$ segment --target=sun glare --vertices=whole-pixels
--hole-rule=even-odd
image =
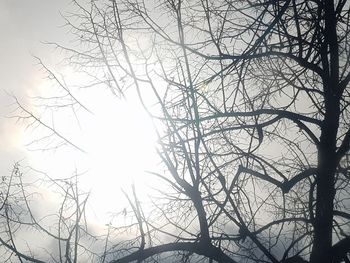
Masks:
[[[88,183],[94,189],[96,201],[99,206],[105,206],[105,210],[122,205],[117,200],[121,200],[122,190],[129,192],[132,184],[136,184],[143,195],[142,190],[147,188],[147,178],[146,170],[152,170],[155,166],[157,157],[155,152],[154,145],[156,138],[150,119],[134,100],[125,101],[123,100],[116,101],[114,97],[109,103],[101,102],[94,116],[95,121],[89,124],[94,125],[88,129],[86,136],[88,161],[90,168]]]
[[[157,164],[157,155],[155,149],[156,136],[150,119],[138,101],[137,97],[132,94],[125,99],[115,98],[107,89],[92,89],[82,91],[82,102],[92,113],[84,113],[76,117],[61,110],[55,112],[54,117],[57,130],[67,135],[68,139],[85,151],[84,153],[69,146],[52,151],[32,151],[28,153],[29,163],[39,170],[44,171],[53,178],[66,178],[72,176],[75,172],[81,175],[79,180],[81,189],[91,192],[89,205],[99,220],[107,220],[106,216],[111,212],[123,209],[127,204],[123,191],[130,193],[132,184],[136,186],[141,197],[147,195],[147,184],[149,175],[144,171],[153,169]],[[25,141],[31,141],[34,133],[27,133]]]

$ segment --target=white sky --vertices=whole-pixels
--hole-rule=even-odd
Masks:
[[[0,34],[3,38],[0,42],[0,77],[1,81],[0,110],[0,159],[0,172],[8,175],[14,162],[22,160],[36,169],[46,172],[52,177],[70,177],[76,169],[78,173],[86,172],[82,178],[82,186],[87,190],[92,189],[91,205],[100,220],[105,220],[104,214],[109,211],[123,209],[125,200],[119,189],[130,189],[131,182],[135,182],[139,190],[145,187],[143,183],[150,181],[143,170],[151,170],[158,162],[153,148],[155,139],[150,122],[133,98],[126,102],[115,100],[107,90],[89,91],[85,94],[83,99],[93,111],[93,115],[82,113],[80,129],[72,115],[68,116],[57,113],[57,129],[70,138],[88,153],[84,154],[71,148],[64,147],[54,152],[50,151],[29,151],[25,144],[37,137],[40,130],[25,129],[25,125],[16,124],[13,119],[6,118],[10,108],[6,106],[11,102],[5,92],[15,94],[23,103],[30,105],[29,95],[40,93],[44,95],[53,84],[44,80],[31,54],[39,57],[52,66],[60,60],[59,53],[40,43],[42,41],[69,43],[69,37],[66,33],[67,29],[60,27],[64,22],[59,13],[70,9],[69,0],[33,0],[29,1],[15,0],[1,0],[0,5]]]
[[[22,98],[30,89],[35,89],[36,83],[40,80],[37,75],[30,52],[43,54],[40,47],[40,39],[63,36],[62,32],[55,29],[59,23],[59,14],[58,10],[64,6],[67,1],[41,0],[28,1],[12,0],[0,1],[0,33],[1,37],[0,46],[0,59],[1,57],[0,70],[1,87],[0,96],[0,133],[1,138],[0,143],[0,156],[1,160],[0,165],[1,173],[8,173],[14,162],[25,157],[25,153],[21,143],[22,132],[22,128],[15,125],[13,121],[4,118],[8,113],[9,98],[4,91],[15,94]]]

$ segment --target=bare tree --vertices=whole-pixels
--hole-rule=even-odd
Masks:
[[[135,88],[144,107],[153,119],[159,135],[158,152],[168,172],[152,174],[164,180],[164,189],[159,189],[160,197],[155,198],[152,218],[144,213],[136,190],[129,200],[135,219],[134,223],[112,231],[130,231],[135,234],[134,238],[106,246],[104,258],[111,258],[111,262],[156,261],[171,257],[171,262],[205,261],[230,262],[349,262],[350,245],[349,228],[349,154],[350,143],[349,88],[349,3],[344,0],[307,1],[303,0],[257,1],[212,1],[208,0],[188,1],[177,0],[159,1],[111,1],[74,2],[80,11],[67,18],[67,25],[81,45],[80,50],[54,44],[67,52],[67,62],[87,73],[97,85],[106,84],[114,95],[122,96],[128,88]],[[153,95],[151,102],[146,99]]]
[[[34,172],[31,168],[21,167],[19,163],[15,163],[10,176],[2,175],[1,199],[0,216],[1,223],[0,227],[1,231],[0,238],[1,247],[0,249],[2,262],[74,262],[89,261],[93,262],[101,259],[104,249],[104,236],[93,235],[88,226],[85,215],[85,211],[89,193],[84,193],[78,189],[78,176],[76,173],[72,178],[54,180],[47,176],[41,177],[28,176],[29,172]],[[50,199],[50,193],[58,203],[51,203],[45,199]],[[27,175],[23,174],[22,169],[26,170]],[[43,189],[50,189],[51,192],[43,191]],[[31,239],[23,238],[28,235]]]

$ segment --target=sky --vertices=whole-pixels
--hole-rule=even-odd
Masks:
[[[26,152],[22,144],[24,129],[15,123],[13,119],[8,119],[11,101],[7,93],[13,94],[23,99],[31,91],[42,81],[34,64],[35,62],[31,54],[46,55],[50,53],[44,51],[40,42],[43,39],[52,38],[56,39],[65,38],[64,32],[57,27],[62,23],[59,13],[69,1],[52,1],[37,0],[31,1],[5,0],[0,2],[0,32],[2,39],[0,42],[0,78],[1,82],[0,101],[0,133],[1,139],[0,144],[0,155],[1,161],[0,165],[1,173],[8,173],[14,163],[26,157]]]
[[[32,146],[27,144],[33,140],[41,137],[41,132],[45,133],[45,129],[28,127],[25,123],[17,122],[11,116],[12,100],[9,94],[16,96],[19,101],[35,112],[34,103],[29,97],[37,94],[49,96],[54,84],[45,79],[33,56],[40,57],[43,61],[68,78],[74,78],[72,70],[64,67],[59,63],[63,56],[42,42],[69,43],[71,40],[66,28],[61,26],[65,23],[60,14],[70,11],[72,7],[68,0],[33,0],[29,1],[13,0],[1,0],[0,5],[0,33],[2,37],[0,44],[0,76],[1,82],[0,105],[0,159],[0,173],[8,175],[14,163],[19,161],[24,165],[46,173],[54,178],[67,178],[76,172],[83,174],[81,186],[88,191],[92,191],[90,202],[93,213],[100,220],[106,220],[105,216],[108,212],[123,209],[125,202],[121,189],[127,190],[131,188],[131,184],[135,183],[139,190],[146,187],[142,184],[148,181],[146,170],[150,170],[157,164],[157,160],[154,148],[155,137],[149,120],[136,100],[131,97],[127,100],[117,100],[104,90],[95,90],[87,91],[82,95],[82,99],[93,113],[82,112],[77,121],[72,113],[62,112],[55,112],[56,129],[82,148],[86,153],[67,147],[63,147],[53,151],[34,151]]]
[[[0,2],[0,32],[2,39],[0,42],[0,56],[1,60],[0,67],[1,91],[1,120],[0,125],[1,139],[1,165],[2,171],[10,163],[21,155],[21,146],[18,142],[21,131],[5,118],[7,111],[6,107],[10,102],[6,92],[10,92],[22,96],[29,89],[33,89],[35,85],[36,74],[34,73],[33,63],[30,52],[38,49],[39,39],[50,34],[50,25],[59,22],[50,20],[50,23],[42,23],[54,13],[57,18],[58,10],[57,5],[54,11],[49,8],[50,6],[48,2],[59,2],[63,3],[65,1],[32,1],[37,4],[30,3],[27,1],[16,1],[6,0]],[[42,16],[38,14],[47,14]],[[45,25],[43,28],[39,25]]]

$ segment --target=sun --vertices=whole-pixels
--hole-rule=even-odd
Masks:
[[[147,184],[151,175],[145,171],[151,171],[157,166],[158,158],[155,148],[156,134],[150,118],[142,107],[134,93],[130,92],[125,100],[114,97],[107,89],[92,89],[82,91],[81,101],[92,113],[78,113],[75,117],[68,111],[57,111],[54,116],[57,130],[66,135],[69,139],[85,152],[78,151],[68,146],[52,151],[28,151],[30,165],[49,174],[51,178],[67,178],[76,172],[80,174],[79,178],[80,188],[91,192],[89,205],[99,220],[106,220],[107,213],[124,209],[127,204],[123,191],[130,194],[132,185],[136,185],[140,196],[147,196]],[[26,133],[25,141],[31,140],[32,133]]]
[[[86,131],[85,138],[87,149],[88,165],[90,168],[87,182],[92,187],[96,201],[93,201],[107,210],[112,207],[120,207],[121,204],[116,204],[116,200],[122,200],[122,190],[128,193],[132,185],[137,185],[139,193],[143,195],[142,191],[146,189],[149,175],[145,171],[154,169],[157,162],[157,155],[155,149],[156,136],[150,119],[140,105],[133,99],[116,101],[115,98],[108,97],[109,103],[105,100],[99,105],[98,109],[94,113],[94,121],[90,123],[92,126]]]

